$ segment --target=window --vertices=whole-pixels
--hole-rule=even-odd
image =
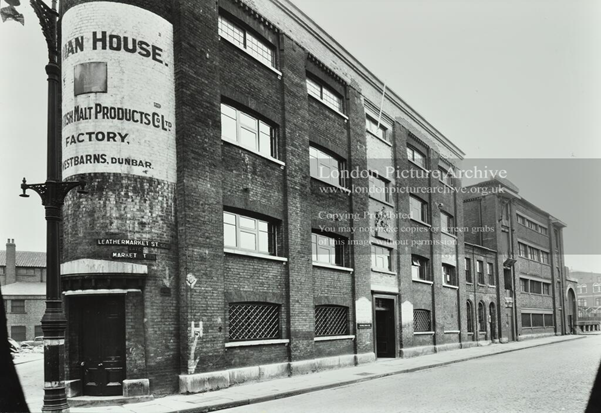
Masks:
[[[454,232],[454,220],[452,216],[444,212],[441,212],[441,231],[447,233],[453,234]]]
[[[370,197],[377,199],[383,202],[390,203],[390,186],[389,182],[385,180],[380,177],[375,173],[370,173],[369,180],[369,193]]]
[[[468,299],[466,307],[467,313],[466,312],[467,318],[467,332],[469,333],[473,333],[474,331],[474,318],[472,304]]]
[[[412,279],[417,280],[422,280],[431,281],[431,277],[428,268],[428,260],[420,256],[412,255]]]
[[[544,314],[544,326],[547,327],[553,327],[554,325],[553,314]]]
[[[549,253],[544,251],[541,251],[541,262],[545,264],[549,264],[550,262],[549,257]]]
[[[523,225],[532,230],[540,233],[544,235],[548,235],[548,228],[529,219],[519,214],[517,216],[517,220],[519,224]]]
[[[25,313],[25,300],[11,300],[11,313]]]
[[[407,155],[409,160],[423,168],[426,168],[426,157],[423,153],[412,147],[408,145],[407,148]]]
[[[587,305],[586,299],[578,299],[578,306],[584,307],[588,306]]]
[[[530,229],[535,230],[533,231],[538,231],[538,225],[535,223],[529,220],[526,220],[526,226]]]
[[[530,260],[539,261],[539,250],[535,248],[528,246],[528,257]]]
[[[559,249],[560,245],[560,238],[559,240],[560,235],[559,230],[555,229],[554,231],[555,243],[556,249]]]
[[[276,304],[266,303],[229,303],[229,341],[275,339],[280,337],[279,319],[280,317],[280,306]]]
[[[477,271],[478,283],[484,285],[485,283],[484,272],[484,268],[483,270],[484,265],[483,261],[479,260],[477,260]]]
[[[391,250],[388,248],[382,247],[378,245],[372,245],[371,249],[372,255],[372,268],[385,270],[390,271],[391,269]]]
[[[527,247],[526,245],[522,243],[518,243],[519,256],[522,257],[527,258],[528,256],[527,251]]]
[[[219,35],[230,42],[246,51],[252,56],[263,63],[274,68],[276,67],[275,60],[275,55],[272,46],[266,42],[258,39],[256,36],[244,30],[222,16],[219,16]]]
[[[380,122],[379,127],[377,121],[366,115],[366,130],[373,135],[385,141],[390,142],[390,138],[386,127],[384,127]]]
[[[440,181],[447,185],[451,186],[451,179],[452,177],[449,172],[450,172],[450,170],[448,171],[445,169],[441,167],[439,167],[440,179]]]
[[[542,283],[538,281],[530,280],[530,293],[537,294],[542,294]]]
[[[532,324],[531,322],[532,327],[544,327],[544,315],[542,314],[537,314],[531,314],[531,316]]]
[[[486,322],[485,311],[485,307],[483,302],[479,302],[478,307],[478,324],[479,324],[478,328],[479,332],[486,332]]]
[[[229,212],[223,212],[224,228],[224,246],[227,247],[274,255],[276,254],[275,241],[275,226],[265,221]]]
[[[238,143],[240,145],[267,156],[277,158],[277,143],[275,129],[266,123],[228,105],[221,103],[221,111],[222,139]]]
[[[307,85],[307,90],[309,95],[314,97],[323,103],[327,106],[341,113],[343,112],[343,102],[342,97],[325,86],[324,86],[309,78],[308,77],[306,81]]]
[[[455,267],[452,266],[447,264],[442,264],[442,266],[443,282],[446,284],[456,286],[458,285],[458,283],[456,275]]]
[[[341,240],[321,234],[313,233],[312,236],[312,256],[313,262],[323,263],[333,265],[343,266],[343,248],[344,244]]]
[[[19,342],[27,340],[26,339],[26,326],[11,326],[11,336],[14,340]]]
[[[587,292],[587,286],[585,285],[581,285],[583,286],[580,286],[581,292],[579,293],[586,294]]]
[[[428,212],[427,203],[416,197],[410,195],[410,215],[412,219],[427,223],[427,214]]]
[[[330,336],[347,335],[349,334],[348,311],[348,307],[327,305],[315,306],[315,336]]]
[[[310,148],[310,176],[335,186],[344,187],[344,181],[340,172],[344,169],[344,163],[330,155],[312,146]]]
[[[543,295],[550,295],[550,290],[551,284],[545,283],[544,282],[542,286],[543,288]]]
[[[597,297],[596,299],[595,297],[595,306],[601,306],[601,297]]]
[[[495,284],[495,280],[494,267],[492,263],[487,263],[487,267],[488,283],[489,285],[494,286]]]
[[[419,309],[414,309],[413,313],[414,323],[414,332],[431,332],[431,319],[429,310]]]
[[[517,220],[519,224],[524,225],[525,225],[525,218],[523,216],[519,215],[517,215]]]
[[[472,273],[471,264],[471,259],[469,258],[465,258],[465,274],[466,282],[469,283],[473,283]]]
[[[36,325],[34,328],[34,337],[37,337],[45,335],[43,333],[42,326],[40,325]]]
[[[529,283],[527,279],[520,278],[520,280],[521,292],[528,293],[529,291]]]
[[[548,235],[548,230],[547,228],[540,225],[539,226],[539,232],[544,235]]]
[[[35,268],[27,268],[21,267],[16,269],[17,275],[31,276],[35,275]]]
[[[601,292],[601,285],[599,284],[594,284],[593,287],[593,291],[594,293]]]

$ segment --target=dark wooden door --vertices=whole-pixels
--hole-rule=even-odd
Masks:
[[[125,376],[125,336],[124,297],[120,295],[86,297],[80,304],[80,309],[83,313],[80,337],[81,349],[81,359],[83,386],[83,391],[85,395],[99,396],[122,395],[122,383]]]
[[[377,357],[395,357],[395,336],[394,313],[394,299],[375,298],[376,305],[375,309],[376,317],[376,347]]]

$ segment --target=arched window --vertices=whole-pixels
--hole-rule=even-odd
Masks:
[[[479,323],[478,330],[480,332],[486,332],[486,323],[485,310],[485,306],[483,302],[481,300],[478,305],[478,325]]]
[[[468,300],[466,305],[467,313],[467,332],[472,333],[474,332],[474,328],[473,319],[474,321],[473,314],[473,307],[471,301]]]

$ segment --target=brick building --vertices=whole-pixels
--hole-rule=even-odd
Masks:
[[[581,331],[599,330],[601,322],[601,274],[597,273],[577,271],[572,271],[569,276],[577,283],[574,287],[576,291],[576,298],[578,319],[576,323]]]
[[[461,182],[447,175],[458,168],[464,153],[390,90],[383,97],[384,85],[373,74],[290,2],[269,0],[204,2],[131,0],[126,2],[63,1],[63,178],[88,181],[89,195],[68,194],[64,208],[62,276],[67,317],[66,370],[70,395],[134,395],[208,391],[244,382],[364,363],[385,357],[408,357],[508,338],[487,314],[500,310],[497,287],[466,285],[464,261],[466,254],[499,267],[493,246],[472,241],[465,245],[463,232],[453,230],[464,225]],[[481,328],[465,308],[468,301],[484,305],[482,335],[469,331],[469,322]]]
[[[489,270],[499,275],[497,284],[498,304],[498,317],[496,321],[500,326],[500,340],[518,340],[556,334],[566,334],[569,313],[564,313],[567,292],[563,256],[563,243],[562,230],[566,225],[520,196],[518,188],[507,180],[497,179],[477,184],[473,187],[489,188],[491,193],[472,196],[464,200],[464,222],[466,227],[473,230],[466,232],[465,238],[467,242],[497,251],[496,264]],[[493,188],[501,188],[501,191],[493,191]]]
[[[41,252],[17,251],[14,240],[8,239],[5,250],[0,250],[0,283],[7,319],[7,329],[11,337],[17,341],[33,340],[37,336],[43,336],[41,328],[41,319],[45,310],[46,284],[46,254]]]

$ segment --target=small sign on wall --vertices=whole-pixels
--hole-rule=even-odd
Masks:
[[[358,323],[357,325],[357,329],[371,329],[372,327],[372,323]]]

